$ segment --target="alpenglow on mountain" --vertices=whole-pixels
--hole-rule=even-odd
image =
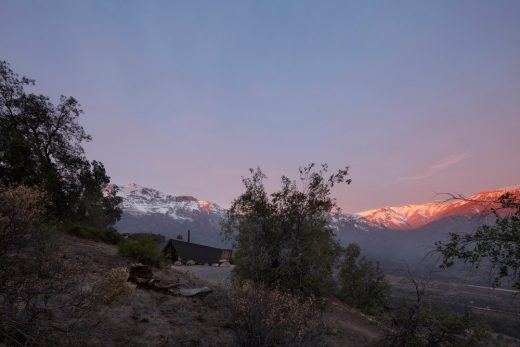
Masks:
[[[122,207],[123,211],[122,218],[116,226],[120,232],[139,233],[148,232],[161,234],[168,238],[177,238],[180,234],[185,240],[190,229],[192,242],[215,246],[229,245],[224,242],[220,233],[220,224],[226,213],[225,209],[214,203],[189,196],[178,196],[164,193],[152,188],[143,187],[134,183],[119,186],[119,194],[123,199]],[[376,231],[402,231],[421,230],[429,226],[436,225],[435,229],[446,230],[453,225],[454,220],[460,222],[469,221],[474,217],[483,214],[492,207],[498,207],[493,202],[507,190],[520,197],[520,188],[513,188],[483,192],[469,197],[465,200],[453,200],[436,203],[416,204],[393,207],[386,207],[359,212],[354,214],[346,213],[331,215],[331,226],[340,240],[347,242],[353,233]]]
[[[220,247],[225,245],[220,234],[220,224],[226,210],[211,202],[197,199],[191,196],[177,196],[164,193],[155,189],[143,187],[134,183],[120,185],[118,195],[123,198],[122,209],[124,214],[116,226],[120,233],[155,233],[163,235],[167,238],[174,238],[181,237],[186,240],[188,231],[190,229],[191,241],[197,243]]]
[[[515,188],[501,189],[484,192],[462,199],[449,199],[450,195],[441,195],[441,198],[445,198],[449,200],[435,203],[415,204],[411,204],[394,207],[386,207],[368,210],[356,213],[363,217],[366,222],[375,227],[396,230],[411,230],[419,228],[436,221],[453,216],[465,216],[469,218],[480,215],[484,215],[491,211],[489,209],[500,207],[496,202],[499,197],[507,191],[520,198],[520,187]]]

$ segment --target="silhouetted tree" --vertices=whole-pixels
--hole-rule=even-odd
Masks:
[[[495,270],[495,274],[493,285],[499,286],[502,279],[507,278],[511,279],[514,287],[520,289],[520,202],[512,193],[504,193],[497,201],[501,206],[501,208],[492,208],[491,211],[495,217],[495,221],[494,225],[481,225],[474,233],[462,234],[450,233],[448,242],[442,242],[440,241],[436,243],[437,249],[444,257],[442,267],[450,267],[458,260],[479,267],[482,261],[489,261]]]
[[[460,314],[445,309],[438,305],[433,305],[426,302],[427,290],[431,283],[431,277],[417,278],[408,270],[408,278],[415,291],[415,300],[407,303],[392,313],[392,329],[382,345],[400,347],[417,347],[456,346],[462,347],[479,346],[488,346],[490,337],[489,330],[487,326],[475,321],[467,314]]]
[[[385,280],[383,272],[379,268],[379,264],[372,262],[361,256],[361,248],[356,244],[349,244],[344,251],[343,259],[340,265],[339,280],[339,297],[350,305],[370,314],[382,314],[387,303],[391,285]]]
[[[35,83],[32,79],[17,76],[5,61],[0,61],[0,179],[6,184],[22,184],[30,186],[38,186],[44,189],[49,200],[48,209],[53,217],[60,219],[89,220],[100,219],[94,223],[104,226],[111,225],[119,218],[121,212],[117,207],[118,201],[115,197],[114,190],[109,190],[103,195],[103,183],[108,183],[109,179],[102,164],[98,162],[87,162],[82,144],[92,139],[78,122],[78,118],[83,112],[77,100],[72,97],[61,96],[58,104],[54,105],[47,96],[27,93],[24,88]],[[94,217],[94,211],[102,214]]]
[[[266,193],[263,181],[266,177],[260,169],[255,170],[251,169],[251,177],[243,179],[246,191],[232,202],[223,228],[228,236],[236,236],[236,246],[234,274],[238,280],[252,280],[261,284],[297,295],[322,295],[330,292],[334,288],[332,272],[340,248],[327,221],[328,214],[336,207],[336,201],[330,196],[332,187],[340,182],[349,184],[351,180],[347,179],[348,167],[326,177],[327,165],[322,165],[321,169],[316,172],[314,163],[300,169],[300,184],[282,175],[282,189],[269,195]]]

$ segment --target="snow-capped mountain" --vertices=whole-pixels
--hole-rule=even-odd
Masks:
[[[223,215],[226,211],[216,204],[205,200],[200,200],[190,196],[177,196],[166,194],[155,189],[143,187],[133,183],[120,186],[118,195],[123,198],[122,208],[127,213],[135,215],[160,214],[166,215],[173,219],[193,221],[200,213]]]
[[[358,215],[362,216],[369,226],[394,230],[407,230],[416,229],[443,218],[454,216],[464,216],[469,218],[475,216],[489,213],[491,208],[500,207],[496,202],[499,197],[507,191],[519,197],[520,197],[520,188],[514,188],[502,189],[479,193],[465,199],[453,199],[436,203],[416,204],[412,204],[394,207],[385,207],[359,212]]]
[[[161,234],[168,238],[177,238],[180,234],[185,240],[190,229],[191,241],[198,243],[220,247],[226,245],[220,234],[220,224],[226,210],[216,204],[190,196],[178,196],[164,193],[152,188],[143,187],[134,183],[119,185],[118,196],[123,198],[122,206],[123,216],[116,226],[120,232],[139,233],[148,232]]]
[[[425,229],[434,240],[441,232],[471,230],[479,220],[475,218],[489,213],[491,207],[497,207],[496,201],[506,190],[520,197],[520,188],[511,188],[478,193],[464,200],[453,200],[436,203],[414,204],[374,209],[353,214],[349,213],[335,213],[330,215],[330,225],[341,242],[362,242],[366,238],[376,238],[381,241],[386,231],[412,231],[419,234]],[[187,230],[191,231],[191,241],[198,243],[216,246],[228,246],[221,236],[221,222],[226,213],[225,209],[214,203],[189,196],[182,196],[167,194],[154,189],[140,186],[134,183],[119,186],[119,194],[123,199],[123,216],[116,226],[120,232],[149,232],[162,234],[168,238],[187,237]]]

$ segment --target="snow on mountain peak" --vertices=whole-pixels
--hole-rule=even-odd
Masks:
[[[127,183],[123,185],[119,186],[120,188],[131,189],[138,189],[143,188],[143,187],[135,183],[131,182],[129,183]]]
[[[492,207],[496,207],[498,197],[507,191],[520,197],[520,187],[516,187],[478,193],[466,199],[449,199],[437,203],[411,204],[399,206],[390,206],[368,210],[352,214],[335,211],[330,215],[330,225],[337,231],[348,225],[360,230],[382,229],[401,230],[412,230],[446,217],[455,216],[462,216],[469,217],[484,213]],[[135,183],[129,183],[119,187],[118,195],[124,198],[121,207],[125,213],[135,216],[154,215],[162,215],[176,221],[187,222],[195,222],[202,218],[213,218],[217,220],[225,215],[226,210],[218,205],[206,200],[200,200],[190,195],[177,196],[164,193],[155,189],[143,187]]]
[[[119,187],[118,195],[123,198],[122,209],[127,213],[134,215],[162,214],[177,220],[187,220],[192,221],[200,213],[212,213],[222,215],[224,210],[220,206],[205,200],[199,200],[191,196],[176,196],[164,193],[152,188],[143,187],[135,183],[129,183]]]
[[[475,215],[487,211],[492,207],[496,207],[496,200],[507,191],[520,197],[520,187],[515,188],[508,188],[478,193],[466,199],[450,199],[436,203],[414,204],[386,207],[368,210],[356,213],[365,219],[368,224],[374,227],[405,230],[417,228],[444,217],[459,215],[466,216]]]

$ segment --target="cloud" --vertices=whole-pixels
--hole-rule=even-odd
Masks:
[[[465,155],[452,155],[437,163],[431,166],[430,169],[435,170],[439,170],[447,168],[465,159]]]
[[[431,165],[428,169],[420,173],[413,175],[399,178],[401,180],[419,180],[427,178],[432,176],[438,172],[450,167],[462,161],[467,157],[463,153],[458,155],[451,155],[436,163]]]

